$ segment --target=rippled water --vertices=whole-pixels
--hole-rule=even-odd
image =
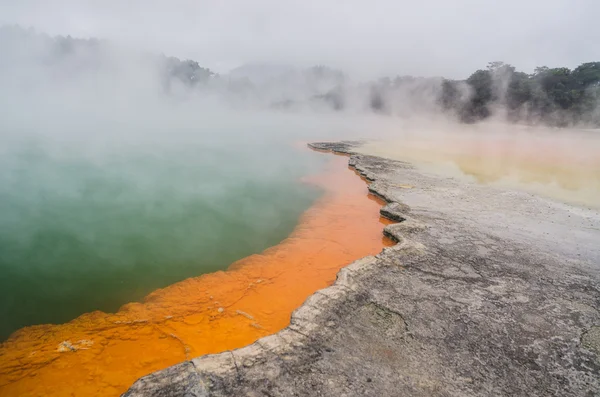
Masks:
[[[170,137],[163,139],[126,140],[122,139],[58,140],[29,135],[27,139],[7,135],[1,137],[0,178],[0,340],[22,326],[45,323],[62,323],[92,310],[115,311],[123,304],[140,299],[153,290],[189,277],[225,268],[236,260],[276,244],[291,232],[300,214],[320,195],[318,189],[299,182],[301,177],[315,171],[324,161],[318,154],[296,148],[282,141],[263,143],[247,139],[213,140]]]

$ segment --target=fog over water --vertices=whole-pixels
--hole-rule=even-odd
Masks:
[[[229,263],[278,243],[293,230],[298,218],[321,194],[300,179],[321,170],[327,157],[304,149],[307,141],[363,138],[378,141],[364,150],[432,166],[432,170],[487,183],[501,183],[580,205],[596,206],[600,196],[599,131],[583,129],[570,114],[569,129],[540,127],[541,119],[524,104],[515,114],[537,124],[535,128],[508,124],[501,94],[486,124],[465,125],[455,113],[440,111],[444,82],[439,76],[462,79],[491,60],[501,59],[529,72],[541,65],[577,67],[580,63],[600,59],[600,30],[594,28],[600,7],[596,1],[506,1],[499,5],[471,1],[379,2],[274,2],[147,2],[39,1],[0,2],[0,57],[0,334],[0,340],[24,325],[66,321],[91,310],[115,311],[121,305],[184,278],[226,268]],[[600,107],[588,102],[585,123],[597,121]],[[494,89],[508,89],[498,69],[492,70]],[[423,79],[377,80],[381,76],[425,75]],[[456,96],[462,101],[475,95],[467,89]]]
[[[300,182],[303,177],[319,172],[328,159],[305,149],[305,141],[354,135],[360,128],[356,122],[332,115],[272,111],[245,101],[241,107],[212,92],[198,94],[175,78],[165,82],[160,56],[125,52],[116,44],[65,43],[15,27],[3,32],[0,50],[7,55],[0,62],[0,106],[4,111],[0,126],[0,249],[0,339],[24,325],[64,322],[92,310],[114,311],[127,302],[138,300],[153,290],[192,276],[226,268],[232,262],[275,245],[292,231],[300,215],[321,195],[315,187]]]
[[[170,97],[161,92],[157,71],[124,54],[75,53],[69,58],[48,57],[49,48],[33,46],[15,49],[10,62],[2,61],[0,102],[5,111],[0,126],[0,296],[1,338],[23,325],[64,322],[91,310],[116,311],[122,304],[139,299],[151,291],[182,279],[225,268],[236,260],[278,243],[292,230],[300,214],[318,197],[319,192],[298,182],[304,176],[318,171],[324,159],[292,145],[312,126],[291,117],[230,110],[201,99]],[[94,69],[85,63],[94,60]]]
[[[164,135],[153,138],[141,137],[135,141],[109,137],[95,138],[92,145],[82,142],[56,142],[52,138],[39,136],[13,140],[9,144],[3,139],[0,180],[0,226],[2,317],[2,336],[20,326],[39,323],[67,321],[85,312],[94,310],[115,311],[124,303],[140,299],[153,290],[191,276],[222,269],[236,260],[274,245],[291,232],[299,216],[318,195],[318,191],[298,183],[301,177],[318,169],[323,160],[283,143],[242,141],[231,144],[226,139],[206,142],[177,131],[165,130]],[[254,125],[252,129],[263,135],[265,126]],[[222,130],[215,128],[210,131],[223,134]]]

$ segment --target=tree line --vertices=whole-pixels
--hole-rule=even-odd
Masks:
[[[486,69],[477,70],[464,81],[443,79],[439,102],[444,110],[456,114],[463,122],[474,122],[486,119],[498,111],[503,111],[509,121],[520,122],[542,122],[553,125],[562,126],[577,124],[600,125],[600,62],[592,62],[584,63],[572,70],[565,67],[550,68],[545,66],[536,68],[532,74],[517,71],[513,66],[500,62],[490,62]]]
[[[179,88],[216,91],[229,98],[262,100],[277,108],[288,108],[301,104],[322,105],[336,111],[367,110],[389,115],[408,116],[417,112],[427,113],[442,112],[449,114],[466,123],[474,123],[497,115],[511,122],[542,123],[558,126],[579,124],[600,126],[600,62],[583,63],[572,70],[565,67],[550,68],[545,66],[536,68],[532,74],[517,71],[515,67],[502,62],[490,62],[485,69],[477,70],[464,80],[453,80],[440,77],[427,78],[408,76],[385,78],[370,82],[353,82],[341,71],[322,66],[317,66],[282,75],[275,75],[267,82],[257,82],[245,77],[235,78],[230,75],[220,76],[195,61],[153,54],[142,54],[141,63],[154,66],[165,92],[173,92]],[[15,63],[27,53],[23,49],[33,50],[34,58],[21,59],[35,62],[46,67],[66,68],[69,59],[77,59],[68,73],[97,68],[116,56],[106,56],[116,50],[106,40],[82,39],[60,36],[53,37],[16,26],[0,27],[0,51],[4,56],[0,61],[0,68]],[[131,54],[119,53],[117,59]],[[268,66],[263,72],[269,73]]]

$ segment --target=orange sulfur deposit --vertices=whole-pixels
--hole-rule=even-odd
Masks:
[[[116,314],[97,312],[85,314],[66,324],[28,327],[18,331],[0,346],[0,396],[115,396],[125,391],[138,378],[149,373],[197,356],[245,346],[264,336],[277,332],[288,325],[291,313],[312,293],[331,284],[340,268],[363,256],[377,253],[392,242],[382,238],[382,228],[389,222],[379,217],[380,201],[368,195],[365,183],[347,167],[347,157],[334,157],[324,174],[309,179],[326,190],[324,196],[302,216],[294,232],[278,245],[234,263],[228,270],[188,279],[151,293],[142,303],[125,304]]]

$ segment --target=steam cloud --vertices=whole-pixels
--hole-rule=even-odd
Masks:
[[[600,63],[581,63],[600,58],[597,47],[600,30],[594,29],[598,3],[584,0],[576,7],[565,1],[545,1],[543,10],[535,0],[517,2],[528,11],[514,13],[515,29],[499,30],[500,39],[487,34],[485,51],[461,52],[452,41],[473,42],[473,26],[452,22],[453,35],[447,34],[443,16],[456,14],[458,3],[438,2],[427,8],[394,4],[375,10],[372,4],[349,2],[345,11],[330,2],[292,4],[289,11],[278,2],[265,0],[255,7],[235,2],[204,12],[194,2],[178,1],[190,15],[204,15],[204,35],[191,28],[199,23],[183,17],[181,25],[196,34],[169,35],[180,26],[171,15],[147,4],[111,2],[99,13],[93,5],[63,0],[62,4],[30,0],[0,6],[8,24],[0,29],[0,214],[0,264],[4,277],[1,317],[16,319],[0,331],[1,338],[17,327],[39,321],[63,321],[104,304],[93,300],[53,319],[28,318],[41,312],[39,301],[60,308],[64,301],[52,301],[43,281],[57,277],[51,266],[67,265],[59,281],[62,297],[72,302],[88,288],[82,278],[106,273],[107,263],[115,265],[114,279],[102,281],[101,290],[135,291],[136,296],[109,302],[110,310],[155,288],[198,273],[197,269],[171,274],[163,262],[188,264],[201,248],[210,262],[220,239],[230,235],[222,226],[227,224],[248,237],[270,229],[269,244],[290,230],[290,222],[279,221],[290,212],[297,216],[316,196],[291,186],[301,176],[317,171],[323,160],[291,149],[290,142],[363,138],[384,140],[363,150],[423,163],[434,162],[487,182],[515,178],[522,182],[553,186],[559,194],[540,189],[543,194],[585,205],[596,205],[600,190],[599,135],[596,129],[600,120]],[[521,73],[509,65],[485,62],[511,54],[510,45],[521,34],[526,49],[534,49],[535,36],[555,34],[551,54],[542,48],[533,56],[516,59],[528,73]],[[162,279],[138,285],[140,263],[151,263]],[[247,240],[227,261],[262,249],[265,241]],[[535,35],[522,26],[534,11],[543,22]],[[462,1],[468,21],[477,20],[479,2]],[[135,34],[121,38],[114,32],[126,32],[124,21],[135,24]],[[511,1],[485,6],[506,13]],[[53,35],[15,26],[13,22],[40,27]],[[210,29],[224,32],[220,42],[210,42]],[[567,65],[570,69],[533,69],[543,65]],[[581,45],[569,46],[572,35],[581,36]],[[144,18],[152,25],[173,28],[148,30]],[[149,33],[162,47],[141,38]],[[137,222],[145,231],[128,229]],[[117,279],[133,283],[115,287]],[[74,39],[69,34],[100,38]],[[226,201],[233,193],[240,201]],[[209,220],[201,214],[217,214]],[[200,244],[194,238],[207,235]],[[18,303],[28,308],[15,311]]]

